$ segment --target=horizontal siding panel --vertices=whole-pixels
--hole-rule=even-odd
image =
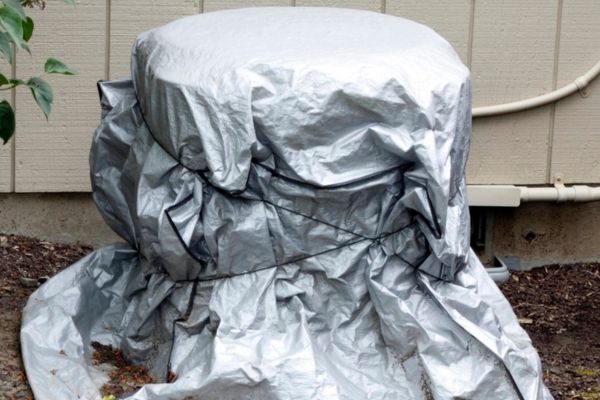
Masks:
[[[208,12],[229,9],[233,9],[249,7],[279,6],[292,6],[292,0],[204,0],[204,12]]]
[[[17,93],[16,174],[16,192],[65,192],[90,191],[88,157],[92,136],[100,118],[100,109],[96,85],[97,81],[104,78],[105,52],[105,2],[96,0],[79,0],[76,7],[53,1],[44,11],[33,9],[29,12],[37,25],[30,45],[32,57],[20,55],[17,61],[17,75],[23,78],[42,74],[45,61],[49,56],[57,58],[79,72],[78,76],[49,75],[45,77],[54,90],[55,98],[48,123],[28,91],[20,87]]]
[[[9,192],[11,189],[11,154],[12,154],[10,141],[4,145],[2,145],[2,140],[0,140],[0,193],[5,192]],[[0,72],[9,79],[11,78],[11,65],[0,55]],[[10,104],[11,100],[10,91],[0,91],[0,101],[7,100]]]
[[[199,0],[111,0],[110,49],[110,78],[113,79],[130,76],[130,59],[133,43],[138,35],[148,30],[155,28],[182,17],[199,13],[200,6]]]
[[[11,167],[12,169],[11,160],[11,143],[9,142],[5,145],[1,145],[1,140],[0,143],[0,193],[6,192],[10,192],[11,186]]]
[[[386,13],[415,21],[425,25],[433,29],[444,38],[449,41],[463,62],[467,64],[470,19],[471,0],[426,0],[422,1],[412,0],[386,0]]]
[[[537,96],[552,91],[558,0],[532,0],[525,2],[518,0],[494,1],[476,1],[471,68],[473,84],[473,103],[475,107],[505,103]],[[551,114],[548,106],[540,109],[509,115],[475,120],[473,127],[473,145],[467,170],[469,184],[542,184],[546,182],[549,131]]]
[[[305,7],[305,6],[314,7],[325,7],[344,8],[357,9],[378,12],[382,11],[382,0],[296,0],[295,5]]]
[[[48,123],[26,89],[17,90],[16,190],[22,192],[89,191],[88,153],[92,134],[99,121],[100,109],[97,97],[96,81],[105,77],[106,1],[79,0],[76,8],[59,2],[49,3],[45,11],[27,10],[36,22],[36,30],[31,42],[32,58],[23,52],[19,53],[18,76],[26,78],[41,73],[45,59],[53,55],[81,72],[77,77],[47,76],[55,92],[53,110]],[[537,96],[551,91],[554,63],[555,35],[558,0],[503,1],[477,0],[474,12],[472,59],[473,97],[475,106],[498,104]],[[549,106],[540,109],[504,116],[474,120],[471,156],[466,170],[469,184],[546,184],[549,134],[551,112]],[[202,9],[206,12],[222,9],[259,6],[329,6],[381,11],[381,0],[153,0],[112,0],[110,43],[110,78],[129,76],[129,60],[132,43],[139,33]],[[568,183],[600,183],[600,79],[590,85],[590,96],[584,99],[578,93],[555,104],[551,174],[561,172]],[[597,22],[600,18],[600,2],[568,2],[564,1],[558,71],[558,88],[569,83],[585,72],[600,58]],[[470,0],[385,0],[386,12],[420,22],[433,28],[453,45],[464,63],[468,54]],[[9,144],[0,147],[0,192],[10,191],[11,150]],[[10,73],[9,67],[2,66],[2,72]],[[60,30],[58,24],[69,28]]]
[[[541,184],[545,182],[547,162],[547,136],[550,114],[550,105],[532,110],[507,115],[485,118],[478,118],[473,121],[473,132],[469,157],[467,165],[466,174],[468,184]]]
[[[552,91],[557,12],[558,8],[557,0],[532,0],[525,2],[518,0],[499,1],[476,1],[475,20],[473,32],[473,50],[472,71],[474,106],[479,106],[509,102],[541,95]]]
[[[567,183],[600,183],[600,78],[596,78],[588,88],[589,97],[583,98],[578,92],[557,103],[556,102],[552,162],[552,174],[562,173]],[[600,33],[598,26],[600,19],[600,2],[564,2],[560,44],[557,87],[561,87],[570,83],[590,69],[600,58]]]

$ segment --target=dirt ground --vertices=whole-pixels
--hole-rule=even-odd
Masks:
[[[522,325],[530,336],[543,364],[544,382],[556,399],[600,399],[600,264],[581,264],[570,265],[551,265],[524,272],[513,273],[509,281],[501,285],[501,289],[510,302]]]
[[[509,280],[500,287],[511,303],[522,325],[529,334],[542,359],[545,382],[556,399],[600,399],[600,264],[576,264],[572,265],[552,265],[525,272],[514,272]],[[31,293],[46,280],[92,251],[92,247],[55,244],[25,237],[0,234],[0,369],[0,399],[33,399],[24,371],[20,354],[19,332],[21,320],[21,312]],[[117,370],[132,374],[131,387],[139,386],[145,378],[142,370],[130,367],[119,358],[120,350],[96,345],[95,357],[103,362],[112,357],[120,362]],[[128,376],[115,376],[121,381],[121,387]]]
[[[43,282],[92,251],[90,246],[75,246],[50,243],[29,238],[9,235],[5,236],[0,234],[0,319],[1,323],[0,336],[0,398],[9,400],[18,399],[34,399],[24,372],[20,350],[19,333],[21,321],[21,312],[31,294]]]

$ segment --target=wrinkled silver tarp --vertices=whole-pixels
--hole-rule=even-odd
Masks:
[[[551,399],[541,380],[540,360],[508,304],[469,248],[469,224],[464,173],[471,128],[470,75],[449,44],[427,27],[400,18],[352,10],[297,8],[259,8],[212,13],[186,18],[140,35],[132,55],[132,78],[101,83],[102,121],[94,137],[90,160],[94,198],[107,223],[128,242],[101,248],[50,280],[33,294],[24,312],[21,339],[27,375],[37,399],[99,399],[99,387],[108,380],[106,370],[91,364],[91,340],[119,347],[129,361],[147,366],[159,383],[142,387],[130,399]],[[179,376],[173,384],[165,383],[170,370]]]

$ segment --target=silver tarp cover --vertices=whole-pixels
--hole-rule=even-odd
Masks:
[[[508,303],[469,248],[469,222],[464,174],[471,129],[470,75],[449,44],[429,28],[400,18],[352,10],[297,8],[259,8],[212,13],[186,18],[140,35],[135,44],[132,59],[133,78],[99,83],[103,119],[94,137],[90,160],[94,198],[107,223],[128,242],[99,249],[44,284],[31,297],[24,312],[21,335],[24,363],[36,399],[100,399],[99,387],[108,380],[106,366],[91,365],[92,340],[119,347],[128,361],[147,366],[158,383],[144,386],[128,399],[551,399],[541,380],[540,360]],[[166,383],[170,370],[178,375],[175,383]]]

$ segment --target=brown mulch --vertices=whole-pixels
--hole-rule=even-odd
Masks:
[[[0,331],[0,399],[33,399],[24,371],[22,362],[19,335],[21,320],[21,312],[31,294],[43,282],[92,251],[91,246],[81,246],[57,244],[26,237],[0,234],[0,319],[2,327]]]
[[[557,400],[600,399],[600,264],[581,263],[572,265],[552,265],[525,272],[513,272],[509,281],[501,285],[501,289],[512,305],[522,325],[531,337],[543,363],[544,381]],[[91,246],[55,244],[25,237],[0,234],[0,361],[0,399],[33,399],[23,368],[20,352],[19,333],[22,309],[33,291],[46,280],[92,251]],[[94,343],[94,362],[114,365],[111,380],[103,390],[105,394],[111,393],[117,395],[132,390],[150,380],[143,368],[130,366],[122,358],[119,349]]]
[[[522,325],[529,335],[542,360],[545,383],[557,400],[562,399],[600,399],[600,264],[581,263],[572,265],[551,265],[528,271],[513,272],[509,281],[501,285],[501,289],[511,304]]]
[[[124,360],[120,349],[115,349],[110,345],[104,345],[98,342],[92,342],[92,346],[95,350],[92,356],[94,365],[103,364],[111,365],[115,368],[107,374],[111,380],[101,388],[101,394],[104,396],[112,395],[116,397],[136,390],[145,384],[153,383],[153,379],[148,376],[148,371],[142,366],[135,367]]]

